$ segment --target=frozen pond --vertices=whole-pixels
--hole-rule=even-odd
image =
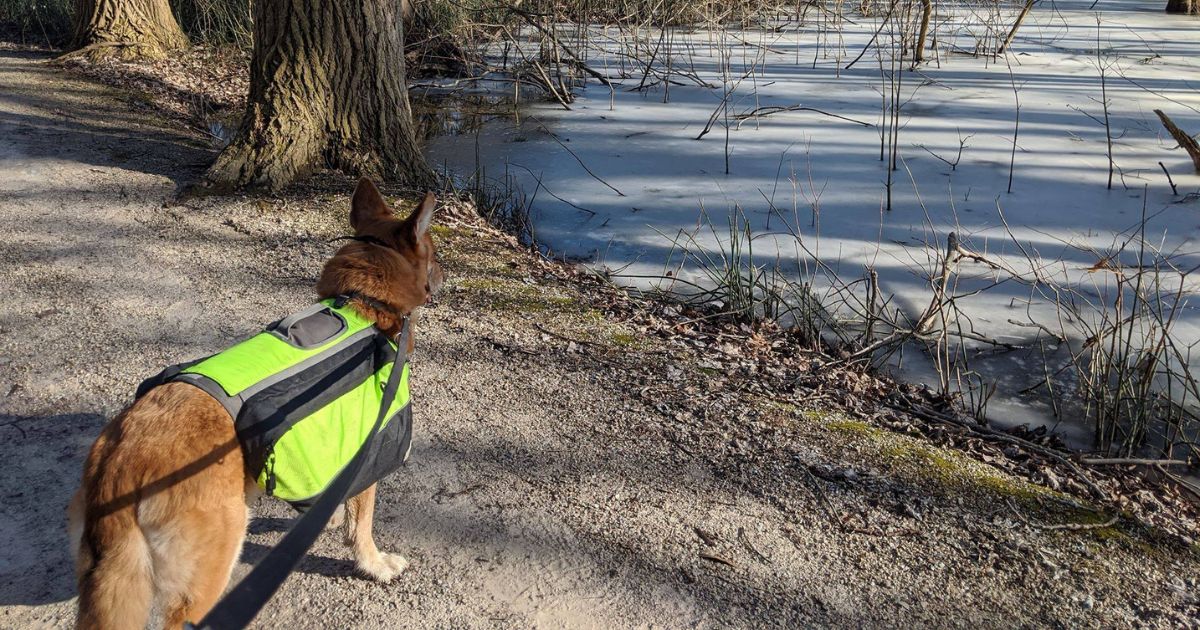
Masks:
[[[531,204],[532,225],[538,242],[553,251],[621,272],[631,284],[645,284],[680,256],[671,240],[709,217],[717,234],[703,228],[694,240],[715,252],[728,237],[727,217],[735,207],[750,221],[757,265],[778,264],[798,278],[823,265],[811,280],[823,299],[822,287],[861,280],[873,268],[891,307],[915,321],[931,306],[931,282],[952,231],[965,249],[993,263],[960,260],[948,292],[954,296],[953,328],[974,352],[955,372],[982,391],[997,386],[986,413],[993,422],[1057,424],[1053,406],[1038,383],[1066,361],[1066,347],[1053,334],[1079,331],[1063,315],[1062,299],[1030,279],[1044,278],[1102,306],[1114,302],[1116,270],[1164,263],[1163,290],[1177,296],[1172,332],[1183,351],[1200,338],[1200,313],[1184,302],[1196,287],[1189,271],[1200,264],[1200,178],[1152,110],[1161,109],[1185,130],[1200,133],[1200,20],[1162,14],[1163,0],[1041,1],[1027,17],[1003,56],[971,54],[1001,41],[1017,10],[982,15],[964,6],[938,3],[926,61],[910,71],[911,53],[900,59],[896,33],[885,15],[859,16],[831,25],[830,19],[735,31],[674,30],[641,34],[655,65],[632,59],[622,33],[595,26],[590,35],[586,64],[613,80],[612,89],[590,78],[567,109],[547,102],[522,107],[520,116],[494,115],[429,143],[432,163],[468,180],[477,169],[520,190]],[[909,351],[904,354],[904,377],[936,384],[935,354]],[[1090,428],[1069,422],[1058,427],[1081,446],[1091,444]],[[1184,353],[1176,359],[1194,365],[1200,360]],[[1071,381],[1067,369],[1050,382]],[[896,169],[888,169],[894,143]]]

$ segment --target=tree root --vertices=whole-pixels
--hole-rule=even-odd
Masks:
[[[166,52],[159,47],[145,42],[127,41],[97,41],[72,51],[60,55],[52,61],[57,64],[61,64],[82,58],[91,62],[95,62],[114,57],[122,60],[145,59],[160,59],[166,57]]]

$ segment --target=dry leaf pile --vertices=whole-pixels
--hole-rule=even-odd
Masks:
[[[183,53],[156,60],[124,61],[114,59],[92,62],[83,57],[66,57],[63,66],[128,92],[134,106],[146,108],[212,140],[216,144],[224,144],[232,133],[244,109],[249,86],[247,54],[234,47],[215,48],[197,45]]]

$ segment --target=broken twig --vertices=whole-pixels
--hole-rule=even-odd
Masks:
[[[1153,466],[1190,466],[1189,462],[1181,460],[1167,459],[1150,459],[1128,458],[1099,458],[1095,459],[1083,459],[1082,462],[1089,465],[1130,465]]]
[[[730,560],[717,554],[705,552],[701,552],[699,555],[700,558],[707,561],[725,565],[732,568],[735,567],[734,563]]]
[[[1195,139],[1181,129],[1161,110],[1155,109],[1155,112],[1166,129],[1191,158],[1197,174],[1200,174],[1200,146]]]

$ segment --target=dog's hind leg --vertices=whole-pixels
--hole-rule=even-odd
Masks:
[[[95,519],[83,534],[77,562],[79,594],[79,609],[76,626],[81,630],[111,630],[144,628],[148,619],[153,596],[150,555],[146,541],[137,525],[132,509],[124,509]]]
[[[154,560],[156,584],[164,609],[164,627],[168,629],[181,628],[184,622],[197,623],[216,604],[228,583],[242,547],[248,522],[248,510],[243,498],[235,494],[219,501],[176,516],[172,522],[148,531],[147,535]]]
[[[346,503],[347,512],[346,527],[346,543],[353,547],[357,569],[374,580],[388,582],[406,569],[409,563],[403,556],[379,551],[373,538],[373,516],[375,505],[376,485],[372,485]]]

